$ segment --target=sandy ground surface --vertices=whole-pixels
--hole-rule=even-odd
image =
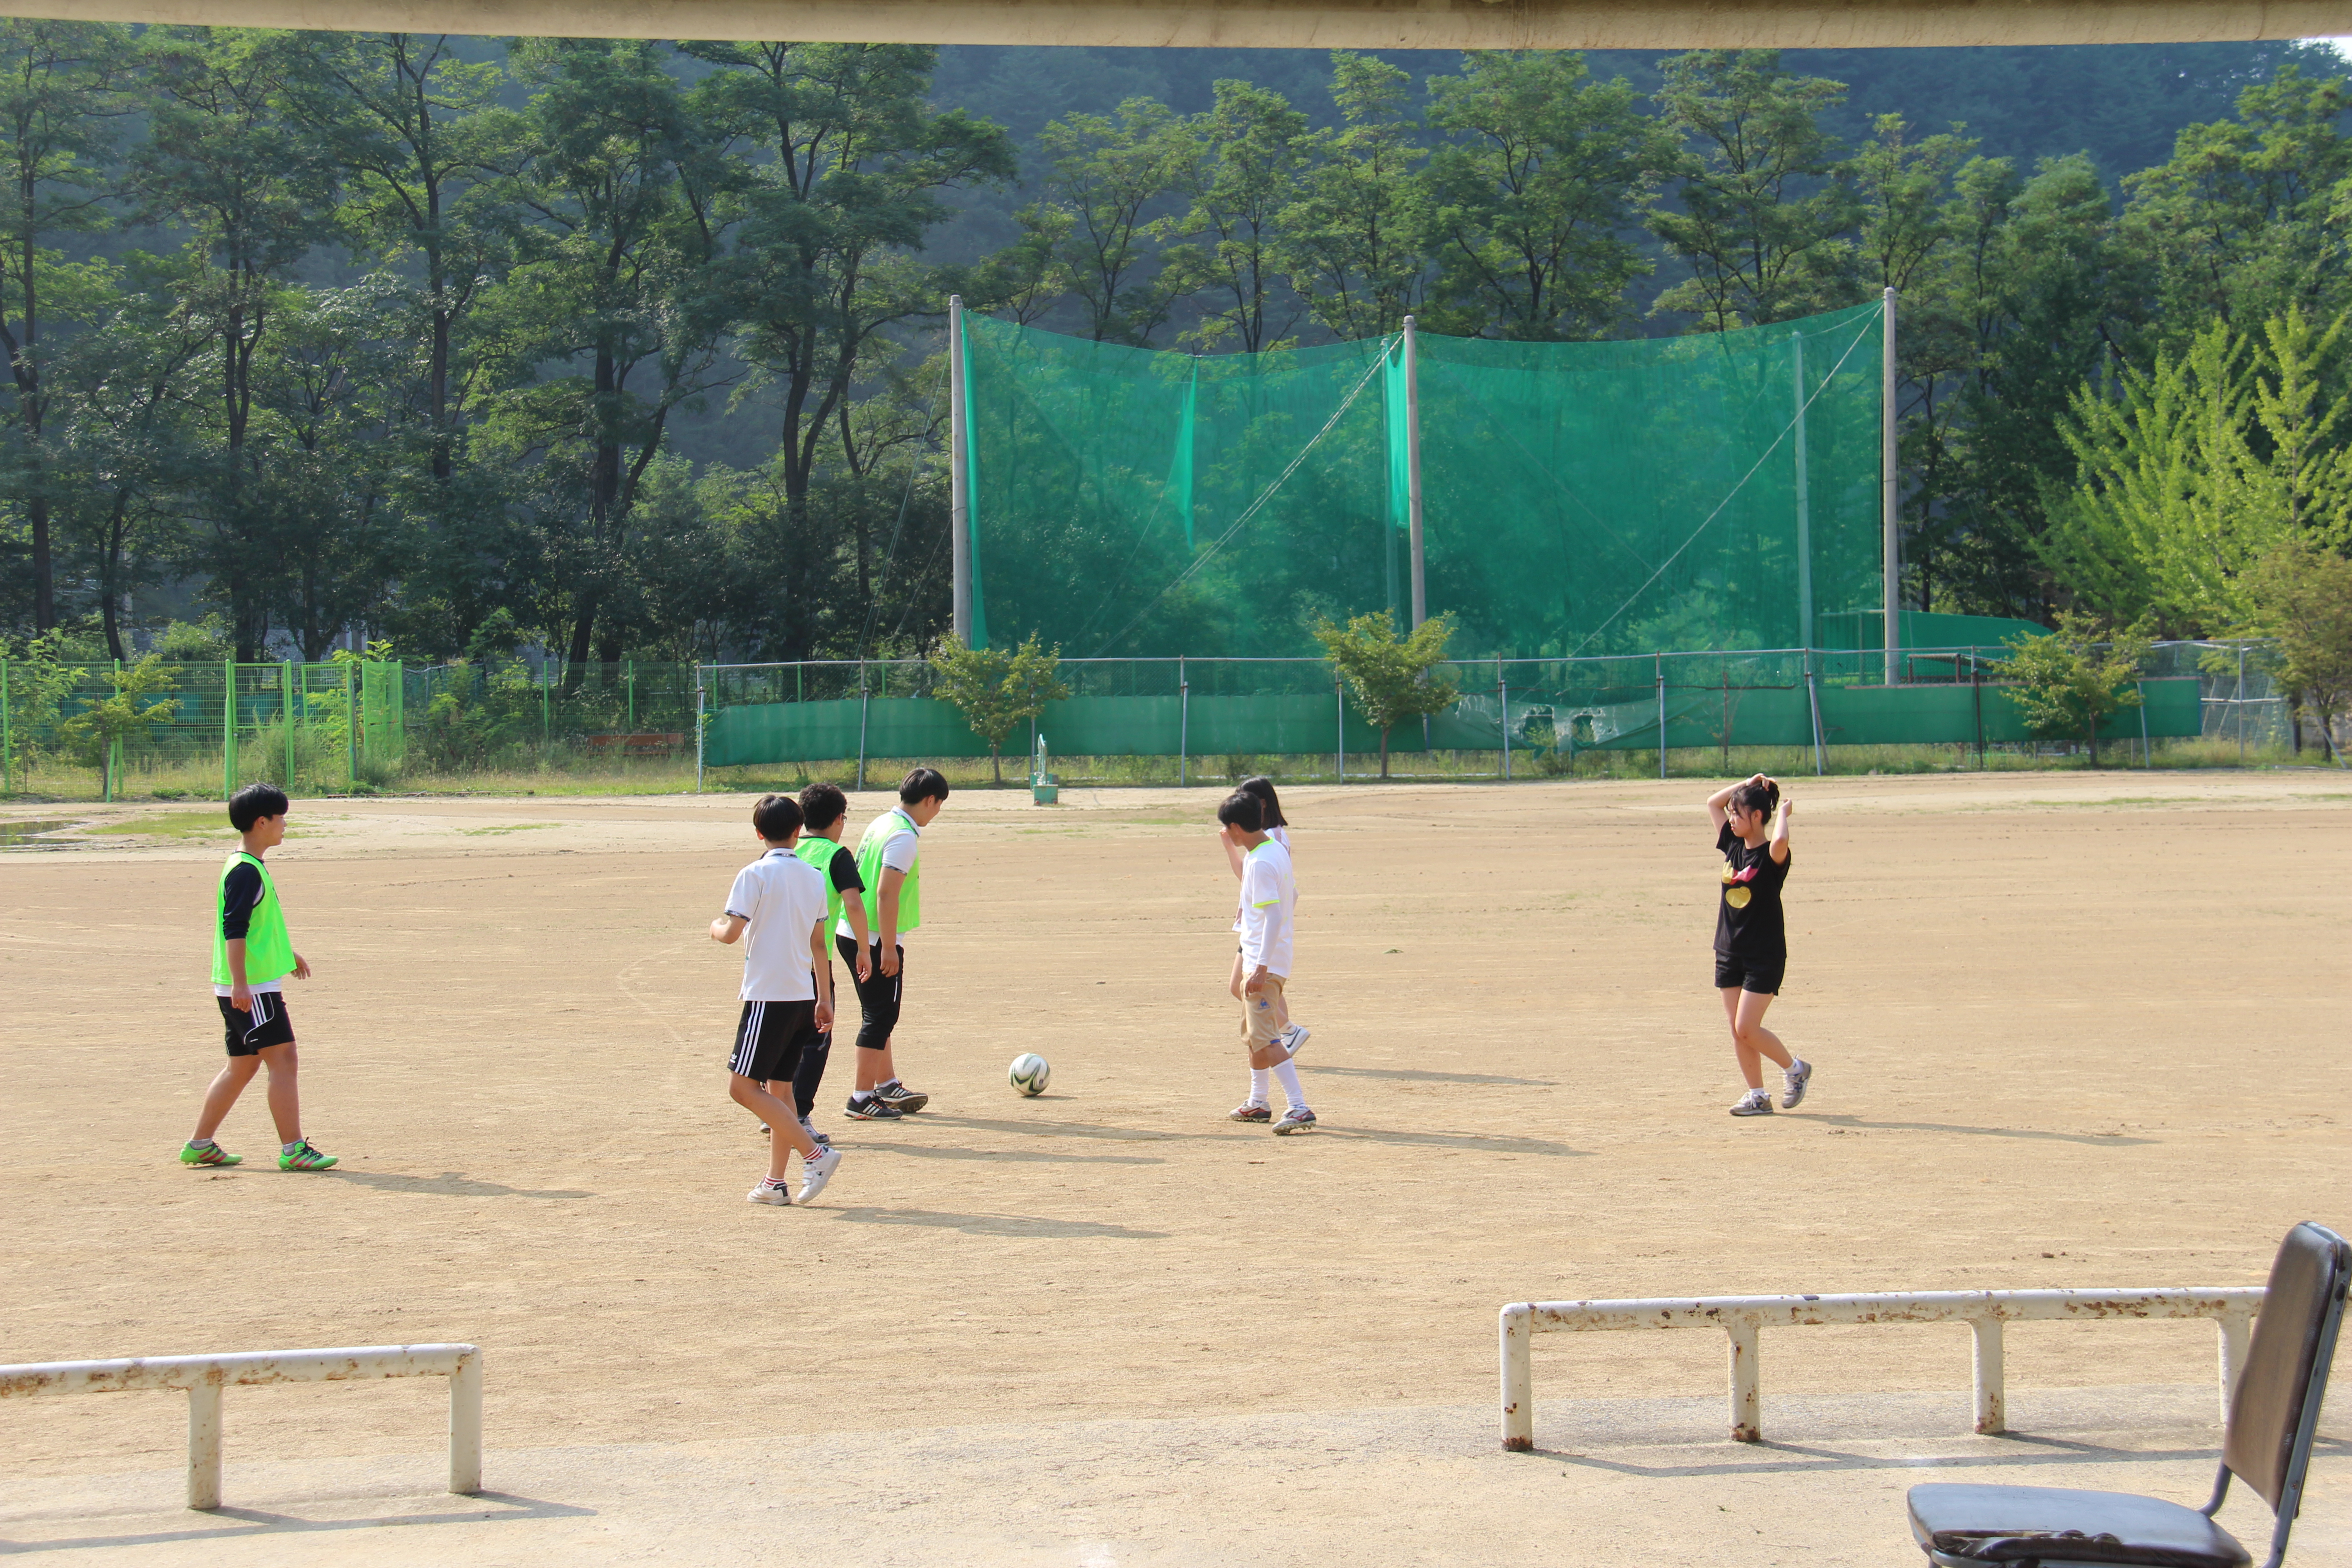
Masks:
[[[723,1091],[738,960],[702,935],[751,843],[748,799],[341,801],[303,807],[272,866],[316,979],[294,990],[309,1133],[344,1164],[320,1177],[278,1173],[257,1088],[222,1134],[252,1163],[211,1173],[171,1163],[220,1049],[203,969],[215,868],[226,845],[190,807],[0,809],[8,820],[68,818],[73,848],[0,854],[0,1037],[16,1187],[0,1216],[0,1361],[468,1339],[487,1347],[491,1521],[431,1493],[444,1392],[435,1382],[231,1391],[229,1499],[298,1521],[285,1552],[427,1552],[405,1518],[446,1520],[446,1561],[671,1561],[810,1536],[847,1561],[1498,1560],[1521,1531],[1584,1528],[1590,1551],[1529,1558],[1639,1561],[1687,1528],[1686,1562],[1779,1562],[1804,1540],[1842,1540],[1852,1562],[1911,1562],[1895,1497],[1917,1464],[1981,1441],[1909,1435],[1905,1400],[1967,1385],[1963,1328],[1788,1331],[1764,1339],[1766,1406],[1812,1399],[1822,1459],[1709,1443],[1723,1349],[1700,1335],[1548,1336],[1536,1350],[1544,1407],[1611,1413],[1604,1463],[1493,1455],[1494,1310],[1507,1300],[1898,1289],[2255,1283],[2294,1219],[2347,1225],[2349,779],[2312,773],[1799,780],[1790,983],[1769,1020],[1821,1072],[1801,1111],[1745,1122],[1707,961],[1717,863],[1696,784],[1300,789],[1291,797],[1304,898],[1293,1011],[1317,1031],[1300,1063],[1323,1131],[1286,1141],[1223,1120],[1244,1084],[1223,982],[1233,885],[1208,829],[1211,791],[959,795],[925,840],[929,924],[911,941],[901,1066],[935,1108],[900,1126],[845,1123],[846,1044],[817,1116],[849,1155],[813,1209],[746,1205],[764,1142]],[[181,1401],[161,1394],[0,1405],[0,1551],[56,1542],[74,1560],[182,1561],[271,1524],[173,1513]],[[2210,1449],[2211,1329],[2185,1323],[2011,1328],[2011,1387],[2050,1392],[2090,1484],[2195,1493]],[[2315,1499],[2296,1561],[2352,1564],[2352,1510]],[[1055,1063],[1047,1097],[1013,1096],[1004,1063],[1031,1048]],[[2121,1418],[2087,1391],[2134,1388],[2172,1414]],[[2334,1436],[2321,1470],[2352,1479]]]

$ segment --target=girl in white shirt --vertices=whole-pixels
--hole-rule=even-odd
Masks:
[[[1295,849],[1272,778],[1259,774],[1242,781],[1236,788],[1259,799],[1265,807],[1266,835],[1295,857]],[[1307,1041],[1312,1030],[1286,1019],[1286,1027],[1278,1038],[1292,1056]],[[1244,873],[1244,857],[1221,832],[1220,837],[1232,872],[1238,883]],[[1238,943],[1228,988],[1236,1000],[1243,999],[1244,976]],[[1241,915],[1238,905],[1233,929],[1238,934],[1241,929]]]

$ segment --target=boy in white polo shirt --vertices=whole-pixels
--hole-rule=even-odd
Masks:
[[[1307,1106],[1283,1034],[1287,1016],[1285,992],[1292,965],[1296,888],[1288,851],[1265,831],[1265,804],[1254,794],[1237,791],[1222,805],[1217,815],[1230,845],[1244,854],[1241,897],[1244,1037],[1252,1068],[1250,1097],[1229,1114],[1236,1121],[1262,1123],[1273,1121],[1276,1134],[1294,1134],[1315,1127],[1317,1116]],[[1273,1120],[1267,1099],[1269,1072],[1281,1080],[1287,1108],[1280,1119]]]
[[[772,794],[756,804],[752,820],[766,852],[737,875],[723,915],[710,923],[712,940],[730,945],[750,934],[745,948],[741,1016],[730,1061],[731,1098],[759,1117],[772,1131],[768,1175],[746,1195],[751,1203],[782,1206],[793,1202],[785,1176],[790,1153],[799,1152],[804,1164],[798,1201],[806,1204],[823,1189],[841,1160],[841,1152],[821,1148],[803,1129],[793,1107],[767,1091],[765,1082],[793,1078],[804,1033],[830,1028],[833,1011],[831,972],[825,948],[826,889],[824,876],[793,852],[803,817],[796,801]]]

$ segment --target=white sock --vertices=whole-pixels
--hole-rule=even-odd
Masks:
[[[188,1140],[188,1148],[202,1149],[215,1146],[215,1140],[211,1138],[203,1138]]]
[[[1286,1060],[1271,1069],[1280,1080],[1286,1097],[1288,1108],[1295,1110],[1307,1108],[1295,1066],[1291,1061]]]
[[[296,1152],[303,1147],[303,1142],[299,1140],[295,1142],[283,1144],[281,1150],[282,1153],[290,1155]]]
[[[1250,1074],[1250,1087],[1248,1103],[1262,1105],[1269,1103],[1269,1074],[1268,1069],[1252,1068]]]

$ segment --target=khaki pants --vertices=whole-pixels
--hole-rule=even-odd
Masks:
[[[1263,980],[1259,993],[1254,996],[1244,992],[1242,1032],[1247,1047],[1254,1052],[1272,1046],[1276,1038],[1289,1024],[1284,977],[1269,974]]]

